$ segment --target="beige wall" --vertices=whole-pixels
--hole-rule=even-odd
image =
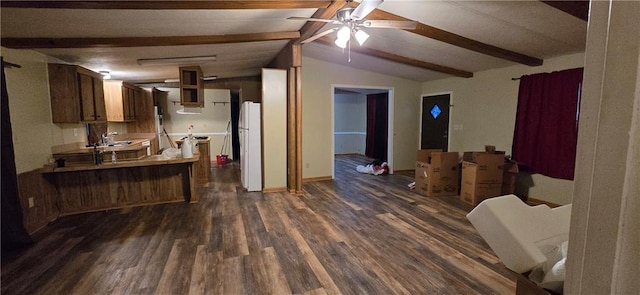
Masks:
[[[17,50],[1,48],[1,54],[6,61],[21,65],[21,68],[14,68],[5,70],[9,97],[9,105],[13,134],[13,139],[17,173],[29,171],[40,168],[49,161],[52,146],[57,145],[78,142],[87,142],[85,124],[52,124],[52,118],[48,84],[47,63],[47,57],[34,51],[26,50]]]
[[[303,56],[302,85],[302,130],[303,178],[331,177],[333,173],[333,138],[331,117],[333,109],[333,92],[332,85],[339,85],[362,86],[361,88],[392,88],[394,105],[390,106],[393,110],[393,144],[393,170],[413,169],[415,158],[415,152],[418,146],[418,137],[415,130],[418,125],[420,83],[415,81],[400,78],[356,69],[343,65],[330,63]]]
[[[287,188],[287,78],[287,71],[278,69],[262,69],[262,97],[261,110],[262,120],[261,124],[262,130],[262,155],[263,187],[266,190],[278,190]]]
[[[180,92],[178,88],[159,88],[159,90],[168,92],[167,110],[164,111],[163,118],[163,125],[173,140],[178,140],[187,134],[189,125],[194,125],[193,134],[196,136],[207,136],[211,137],[210,148],[210,152],[213,162],[215,159],[215,155],[219,154],[225,139],[225,132],[227,124],[231,117],[230,104],[230,90],[216,89],[204,89],[204,107],[201,114],[193,115],[181,114],[177,114],[176,111],[183,108],[180,104]],[[231,137],[230,128],[227,145],[225,152],[232,159]],[[225,104],[218,103],[214,105],[213,101],[218,102],[228,102]],[[168,142],[166,142],[164,147],[168,147]],[[179,103],[173,103],[174,100]]]
[[[366,94],[335,94],[334,119],[334,154],[364,154],[366,142],[366,120],[367,116],[366,103]]]
[[[498,150],[503,150],[510,154],[512,146],[519,83],[510,79],[523,75],[582,67],[584,63],[584,53],[579,53],[545,60],[543,66],[533,67],[521,65],[474,73],[474,78],[451,78],[422,83],[422,94],[428,94],[444,92],[452,92],[451,126],[457,125],[462,127],[461,131],[450,128],[450,150],[459,152],[483,150],[485,145],[495,145]],[[571,202],[573,187],[573,181],[555,179],[537,174],[520,178],[517,191],[534,198],[560,204],[567,204]]]

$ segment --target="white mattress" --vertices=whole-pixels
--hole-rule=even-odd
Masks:
[[[543,263],[547,260],[546,254],[558,248],[563,242],[568,240],[571,209],[571,204],[551,209],[545,205],[531,206],[527,205],[514,195],[507,195],[484,200],[466,216],[507,268],[519,273],[524,273]]]

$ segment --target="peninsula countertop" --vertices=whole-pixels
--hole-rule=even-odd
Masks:
[[[64,215],[121,208],[183,201],[193,203],[198,202],[199,198],[196,190],[194,176],[198,169],[195,164],[201,159],[197,154],[189,158],[171,158],[161,155],[146,156],[137,160],[119,161],[115,163],[107,162],[98,165],[85,163],[74,163],[59,167],[52,165],[46,165],[40,170],[56,188],[56,202],[59,206],[60,214]]]
[[[199,154],[195,154],[190,158],[170,158],[160,155],[151,155],[139,160],[135,160],[119,161],[115,163],[107,162],[99,165],[91,164],[68,164],[63,167],[57,167],[54,165],[45,165],[40,171],[43,173],[58,173],[62,172],[85,171],[122,168],[133,167],[140,167],[162,165],[178,164],[183,163],[197,162],[199,159]]]
[[[103,151],[109,151],[107,152],[116,151],[116,152],[123,151],[131,151],[135,150],[146,149],[146,146],[143,145],[143,142],[152,140],[150,139],[130,139],[130,144],[125,145],[103,146],[98,146],[97,148]],[[53,153],[54,156],[59,155],[86,154],[92,154],[94,147],[92,146],[80,146],[76,145],[76,146],[68,148]]]

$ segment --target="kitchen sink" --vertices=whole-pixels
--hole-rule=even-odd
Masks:
[[[117,146],[126,146],[131,144],[132,142],[133,141],[126,140],[124,141],[113,141],[106,145],[100,145],[96,146],[99,148],[103,148]],[[92,148],[95,146],[91,145],[87,145],[84,147],[88,148]]]
[[[132,141],[114,141],[113,143],[108,145],[109,146],[121,146],[128,145],[132,143]]]

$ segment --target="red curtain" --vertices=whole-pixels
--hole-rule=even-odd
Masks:
[[[583,68],[578,68],[561,71],[522,76],[520,82],[512,155],[513,160],[525,166],[531,173],[538,173],[555,178],[573,180],[578,130],[578,118]]]
[[[365,151],[365,155],[370,158],[385,161],[387,161],[388,127],[388,93],[381,93],[367,95],[367,130]]]

